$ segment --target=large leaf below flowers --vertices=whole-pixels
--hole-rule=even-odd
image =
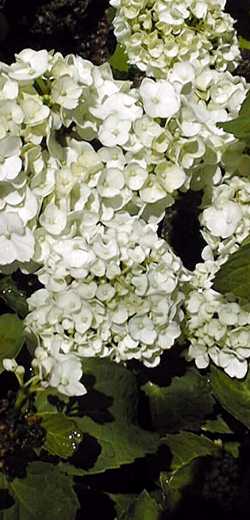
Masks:
[[[228,261],[223,265],[215,277],[214,286],[215,289],[222,293],[233,293],[237,297],[242,298],[249,302],[250,302],[250,244],[248,238],[239,249],[229,257]]]
[[[0,316],[0,372],[4,371],[2,363],[3,359],[8,358],[14,358],[17,356],[23,345],[24,339],[24,331],[23,322],[14,314],[4,314]]]
[[[245,425],[250,430],[250,373],[248,372],[247,376],[242,380],[233,379],[224,373],[224,371],[214,367],[212,367],[211,374],[211,383],[213,392],[216,397],[225,410],[235,417],[239,421]]]
[[[86,475],[102,473],[109,469],[118,468],[122,465],[132,463],[135,459],[143,457],[147,454],[156,452],[160,443],[159,435],[144,430],[137,425],[137,406],[138,392],[136,378],[129,370],[107,360],[97,359],[91,359],[84,362],[85,385],[88,389],[87,395],[81,399],[81,410],[77,411],[84,417],[74,417],[77,427],[83,432],[82,451],[84,455],[81,468],[81,456],[77,452],[71,465],[65,463],[61,466],[72,475]],[[89,460],[85,460],[87,451],[89,455]]]
[[[160,387],[150,382],[142,387],[149,399],[151,413],[153,425],[157,430],[164,433],[170,432],[176,432],[182,429],[196,430],[200,428],[206,416],[212,413],[214,401],[211,395],[211,392],[206,377],[201,375],[194,369],[189,369],[183,376],[174,378],[169,386],[165,387]]]
[[[52,455],[58,456],[62,458],[67,458],[73,455],[82,438],[81,432],[79,430],[75,421],[63,413],[58,411],[58,408],[63,409],[68,401],[67,397],[61,394],[54,389],[49,388],[37,394],[35,400],[37,415],[41,420],[41,426],[45,429],[46,435],[44,444],[44,448]]]
[[[177,434],[170,434],[165,436],[163,440],[170,450],[172,458],[170,471],[162,473],[160,480],[163,493],[166,497],[168,508],[171,510],[175,508],[182,499],[184,490],[190,486],[195,486],[195,485],[199,471],[200,462],[204,457],[216,455],[218,451],[217,446],[210,440],[204,436],[194,434],[190,432],[182,432]]]
[[[26,478],[20,479],[14,479],[10,484],[10,488],[16,501],[15,505],[8,510],[2,512],[1,520],[64,520],[74,519],[79,505],[77,497],[73,489],[73,483],[72,478],[61,473],[59,469],[51,464],[39,462],[35,462],[28,465]]]

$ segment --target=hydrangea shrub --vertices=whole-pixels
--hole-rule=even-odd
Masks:
[[[29,312],[25,320],[27,341],[34,356],[32,364],[43,386],[51,386],[68,395],[82,395],[87,390],[80,381],[84,368],[84,359],[91,357],[107,357],[121,364],[135,358],[151,368],[159,364],[161,353],[174,346],[176,340],[190,342],[186,359],[194,359],[198,368],[205,368],[211,359],[231,376],[241,378],[247,372],[249,314],[241,305],[241,301],[232,301],[211,288],[215,274],[250,233],[249,209],[250,185],[248,178],[249,159],[238,139],[217,124],[236,118],[247,93],[246,81],[233,73],[240,55],[232,18],[224,12],[225,2],[220,0],[173,2],[166,0],[113,0],[109,3],[115,8],[114,28],[117,39],[125,46],[129,62],[143,71],[144,77],[136,88],[130,80],[116,80],[109,64],[97,66],[79,56],[65,55],[55,51],[23,49],[11,65],[0,63],[0,158],[0,270],[6,274],[21,270],[24,274],[35,273],[43,287],[28,298]],[[202,254],[204,261],[192,272],[187,270],[168,244],[157,236],[157,229],[167,207],[172,206],[180,194],[190,190],[204,190],[200,218],[202,234],[207,244]]]

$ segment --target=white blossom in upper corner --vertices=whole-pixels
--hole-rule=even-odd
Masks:
[[[135,2],[128,0],[110,0],[110,4],[117,10],[113,21],[115,34],[117,38],[125,47],[130,63],[135,65],[149,76],[164,79],[171,68],[177,63],[188,62],[195,65],[200,64],[212,66],[218,70],[232,70],[236,67],[240,57],[239,47],[232,17],[223,11],[225,4],[224,0],[207,1],[185,0],[170,1],[162,0],[139,0]]]

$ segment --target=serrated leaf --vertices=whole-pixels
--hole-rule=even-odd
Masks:
[[[237,459],[240,455],[240,449],[241,445],[240,442],[236,441],[227,441],[223,443],[223,447],[227,453],[228,453],[233,457]]]
[[[46,388],[36,393],[35,399],[35,403],[36,409],[38,414],[49,413],[57,413],[58,409],[57,407],[59,404],[62,409],[69,401],[69,397],[60,393],[54,388]]]
[[[212,412],[214,403],[206,377],[202,376],[195,369],[189,369],[184,376],[174,378],[169,386],[165,387],[160,387],[150,382],[143,386],[142,389],[145,392],[149,399],[153,425],[156,429],[162,432],[176,432],[181,429],[191,429],[195,430],[199,429],[204,420],[204,418]]]
[[[202,430],[206,432],[224,434],[231,434],[233,433],[231,429],[230,429],[228,425],[221,416],[219,416],[215,419],[207,420],[202,427]]]
[[[107,470],[116,469],[125,464],[129,464],[138,458],[142,458],[147,454],[156,452],[160,444],[160,439],[158,435],[154,433],[148,432],[132,424],[127,425],[123,422],[114,421],[110,423],[98,424],[88,417],[74,419],[78,427],[83,433],[83,446],[84,444],[84,433],[97,440],[101,452],[97,456],[96,460],[92,467],[88,469],[80,468],[76,468],[65,463],[61,466],[68,474],[75,475],[93,475],[105,472]]]
[[[105,359],[85,359],[84,364],[84,376],[83,381],[89,393],[81,399],[82,405],[81,412],[84,417],[74,417],[77,427],[83,432],[83,448],[84,446],[84,434],[95,440],[98,448],[93,465],[88,469],[82,468],[66,467],[70,474],[80,475],[101,473],[109,469],[118,468],[122,465],[131,463],[137,458],[142,458],[148,453],[156,452],[161,441],[158,434],[149,432],[142,429],[137,425],[138,386],[135,375],[125,368]]]
[[[4,314],[0,316],[0,374],[3,370],[2,362],[4,358],[14,358],[17,356],[23,345],[24,339],[24,329],[23,322],[14,314]]]
[[[127,515],[129,507],[133,501],[137,498],[137,496],[133,494],[109,494],[109,496],[114,503],[115,505],[117,520],[123,520],[127,519]]]
[[[161,513],[160,509],[155,500],[150,495],[145,489],[131,505],[128,511],[127,519],[130,520],[159,520]]]
[[[160,476],[160,481],[163,492],[166,498],[167,509],[171,511],[174,510],[181,501],[183,497],[184,490],[191,486],[192,488],[197,477],[197,473],[199,469],[200,461],[199,459],[194,459],[194,460],[182,467],[178,470],[174,472],[170,473],[166,472],[162,472]]]
[[[250,41],[241,36],[239,38],[239,43],[240,49],[243,49],[250,50]]]
[[[248,92],[245,99],[242,104],[241,108],[240,109],[239,115],[242,116],[250,116],[250,91],[248,91]]]
[[[204,436],[194,434],[190,432],[183,432],[176,434],[171,434],[167,435],[163,438],[163,442],[169,447],[172,455],[170,471],[162,473],[160,480],[162,488],[167,498],[167,505],[170,510],[174,509],[181,500],[183,495],[183,490],[189,486],[193,485],[197,475],[197,472],[200,466],[200,462],[202,458],[215,455],[218,453],[218,448],[214,443]]]
[[[233,379],[224,373],[224,371],[214,367],[212,367],[211,374],[211,382],[213,393],[224,409],[249,429],[250,429],[250,373],[248,373],[244,380]]]
[[[28,311],[28,305],[26,301],[26,296],[23,291],[19,290],[11,276],[4,276],[0,281],[0,297],[10,309],[14,310],[22,319],[27,315]]]
[[[46,413],[37,415],[42,418],[41,425],[46,431],[46,438],[43,446],[50,454],[65,458],[72,456],[82,439],[82,435],[75,421],[61,413]]]
[[[221,293],[232,293],[237,297],[242,298],[250,302],[250,243],[247,242],[239,248],[239,250],[232,254],[216,275],[214,283],[214,288]]]
[[[162,510],[153,497],[144,489],[138,496],[130,495],[111,495],[111,497],[116,504],[117,516],[117,520],[160,520]]]
[[[27,472],[27,477],[23,479],[15,479],[10,483],[10,487],[16,499],[18,507],[18,520],[65,520],[74,519],[79,505],[77,497],[73,489],[73,483],[71,478],[61,473],[59,469],[51,464],[40,462],[34,462],[28,465]]]
[[[83,381],[88,391],[84,399],[86,411],[95,413],[95,408],[98,410],[102,404],[102,396],[105,405],[110,415],[110,419],[115,418],[120,421],[126,422],[136,422],[137,418],[138,394],[138,386],[136,378],[132,372],[117,364],[106,359],[89,358],[85,360],[83,365],[84,371]],[[100,398],[98,403],[98,394]],[[105,396],[107,402],[105,404]]]
[[[128,58],[125,49],[125,47],[118,43],[115,50],[114,54],[108,60],[113,69],[114,69],[121,72],[128,72],[128,66],[129,68],[128,62]]]
[[[206,456],[210,455],[214,455],[218,450],[217,446],[210,440],[206,437],[201,435],[197,435],[191,432],[181,432],[177,434],[169,434],[165,436],[161,441],[168,446],[170,450],[172,455],[171,464],[171,469],[174,471],[178,470],[191,462],[195,459]]]
[[[248,116],[244,115],[239,116],[233,120],[222,123],[218,123],[217,126],[222,129],[226,132],[231,133],[236,137],[239,139],[247,140],[247,142],[250,138],[250,120]]]

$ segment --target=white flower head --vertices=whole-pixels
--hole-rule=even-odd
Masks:
[[[15,213],[0,213],[0,265],[10,264],[16,261],[22,262],[26,262],[30,261],[34,252],[34,238],[30,229],[24,226],[23,222],[19,216]]]
[[[43,75],[46,71],[48,67],[49,57],[48,52],[45,50],[35,51],[31,49],[25,49],[19,53],[15,55],[16,59],[16,63],[13,63],[9,68],[9,76],[14,79],[18,81],[29,81],[39,77]]]
[[[242,214],[240,206],[236,202],[228,201],[220,208],[213,207],[205,209],[203,213],[203,220],[206,225],[212,234],[217,237],[226,238],[231,236],[235,231],[242,218]]]
[[[180,107],[180,97],[173,86],[169,81],[165,80],[161,80],[155,81],[148,78],[144,78],[139,89],[139,91],[143,101],[143,104],[146,114],[152,117],[168,118],[173,116],[179,111]]]

